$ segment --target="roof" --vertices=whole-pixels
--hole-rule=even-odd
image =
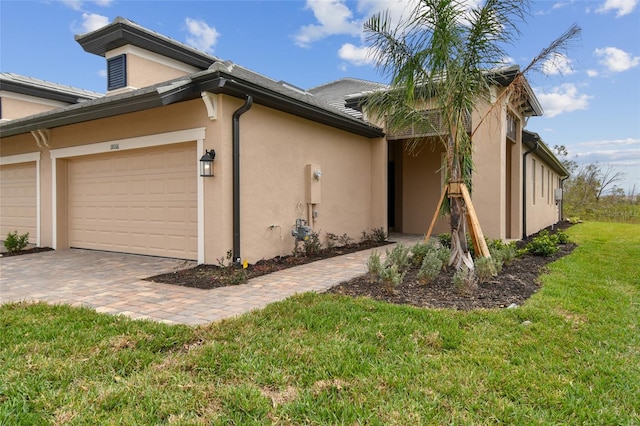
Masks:
[[[542,160],[562,177],[567,177],[571,174],[558,159],[543,141],[539,134],[526,130],[522,130],[522,141],[529,149],[533,153],[542,159]]]
[[[285,82],[274,80],[231,62],[226,62],[141,26],[125,18],[118,17],[111,23],[93,32],[76,36],[76,40],[86,51],[103,56],[110,50],[129,44],[134,45],[191,65],[202,70],[193,74],[129,92],[98,98],[93,98],[82,103],[14,120],[0,124],[0,136],[5,137],[44,128],[52,128],[109,117],[200,98],[202,92],[222,93],[244,99],[248,95],[252,96],[255,103],[367,137],[384,137],[382,129],[359,120],[309,93]]]
[[[361,110],[346,105],[346,98],[350,96],[361,96],[369,92],[376,90],[386,89],[390,86],[384,84],[370,81],[351,78],[345,78],[314,87],[308,90],[308,92],[321,99],[322,99],[330,105],[345,113],[357,118],[362,119],[363,115]]]
[[[541,116],[543,112],[541,105],[535,95],[535,93],[525,78],[521,79],[524,96],[520,106],[526,116]],[[521,75],[519,65],[513,65],[511,66],[487,71],[488,76],[490,81],[499,86],[506,87],[514,81],[517,77]],[[346,97],[346,107],[359,110],[363,109],[361,104],[365,103],[368,93],[363,93],[350,95]]]
[[[0,75],[0,90],[52,100],[73,104],[105,96],[100,93],[72,87],[12,73],[2,72]]]
[[[207,70],[144,88],[116,95],[107,96],[22,118],[0,124],[0,137],[6,137],[38,129],[51,128],[99,119],[200,98],[202,92],[221,93],[244,99],[248,94],[253,97],[254,103],[259,104],[366,137],[381,137],[385,134],[380,128],[364,122],[338,110],[311,94],[284,83],[273,80],[230,62],[216,62]]]
[[[75,40],[80,44],[85,51],[104,57],[107,52],[126,45],[133,45],[176,60],[203,70],[208,68],[212,64],[220,59],[191,47],[178,41],[146,28],[132,21],[122,17],[116,17],[111,23],[91,32],[75,36]]]

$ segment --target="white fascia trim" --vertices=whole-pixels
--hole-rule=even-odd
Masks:
[[[197,232],[198,256],[197,260],[198,264],[205,264],[205,232],[204,221],[205,217],[204,204],[204,177],[200,176],[199,169],[199,162],[201,154],[204,152],[204,139],[197,139],[197,149],[195,161],[198,167],[196,168],[197,178],[197,213],[198,217],[197,222]]]
[[[35,152],[31,153],[21,154],[16,155],[6,156],[0,157],[0,165],[6,165],[23,163],[30,162],[39,162],[41,156],[41,152]]]
[[[64,107],[70,105],[69,103],[47,99],[42,98],[28,95],[20,94],[14,92],[4,91],[0,91],[0,98],[4,98],[16,100],[31,103],[49,106],[57,108]]]
[[[191,66],[179,61],[132,45],[126,45],[105,53],[105,60],[123,54],[131,54],[147,60],[155,62],[159,64],[179,70],[188,74],[192,74],[201,70],[195,67]]]
[[[205,132],[205,127],[143,136],[109,141],[58,149],[54,149],[50,151],[51,159],[65,158],[110,152],[144,148],[193,141],[204,140]]]
[[[40,247],[41,235],[41,214],[40,210],[41,204],[41,191],[40,166],[41,152],[29,153],[0,157],[0,165],[6,165],[35,162],[36,174],[36,246]]]

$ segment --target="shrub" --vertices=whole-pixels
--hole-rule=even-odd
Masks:
[[[370,282],[376,282],[381,276],[384,268],[383,267],[380,258],[380,254],[374,250],[371,254],[367,262],[368,277]]]
[[[442,246],[450,249],[451,247],[451,235],[448,233],[441,233],[443,234],[439,234],[437,238]]]
[[[426,284],[430,283],[440,272],[442,268],[442,261],[439,259],[436,251],[430,251],[424,255],[417,277],[421,283]]]
[[[557,243],[562,244],[567,244],[569,241],[569,235],[565,232],[559,229],[555,235],[557,240]]]
[[[392,250],[393,251],[386,250],[386,258],[384,264],[385,268],[388,268],[395,265],[398,271],[403,272],[408,268],[410,262],[409,257],[409,249],[399,242]]]
[[[400,271],[396,264],[392,264],[392,265],[383,269],[380,275],[380,277],[384,286],[387,291],[392,292],[397,286],[401,284],[404,278],[405,273]]]
[[[527,244],[526,248],[527,252],[533,255],[546,257],[550,256],[558,251],[557,242],[558,242],[556,237],[549,234],[548,230],[543,230],[529,243]]]
[[[23,235],[18,235],[17,230],[12,233],[8,233],[5,241],[4,242],[5,247],[9,253],[16,253],[24,249],[28,244],[29,233],[21,234]]]
[[[502,264],[501,260],[497,260],[494,258],[483,257],[476,260],[475,264],[476,272],[477,277],[480,282],[486,282],[492,277],[498,274],[498,270],[497,263],[499,263],[501,268]]]
[[[450,248],[444,247],[440,247],[436,253],[439,260],[440,258],[442,265],[442,269],[444,269],[448,266],[451,255],[451,252]]]
[[[378,243],[383,243],[387,241],[388,237],[387,233],[383,227],[373,228],[369,231],[371,232],[362,231],[361,241],[364,242],[368,241],[372,241]]]
[[[435,253],[438,249],[438,244],[435,239],[431,239],[425,243],[424,242],[418,243],[411,247],[410,251],[411,253],[411,263],[415,266],[419,267],[422,263],[425,256],[429,253]]]
[[[459,293],[466,294],[472,293],[477,287],[476,279],[475,277],[474,270],[470,269],[464,266],[456,272],[453,277],[453,282],[455,290]]]
[[[329,249],[335,248],[340,237],[336,234],[328,232],[326,234],[326,247]]]
[[[303,251],[306,256],[313,256],[319,253],[322,248],[322,245],[320,239],[319,233],[315,232],[311,232],[309,236],[303,242]]]

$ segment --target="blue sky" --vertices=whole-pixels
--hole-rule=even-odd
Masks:
[[[230,60],[276,80],[283,80],[305,89],[345,77],[387,82],[368,59],[362,23],[375,12],[388,9],[397,17],[413,0],[390,0],[176,1],[74,0],[10,1],[0,0],[0,71],[11,72],[99,92],[106,91],[105,62],[103,58],[84,52],[74,39],[74,35],[94,30],[120,16],[225,60]],[[544,47],[575,23],[582,28],[581,38],[573,43],[565,56],[558,58],[555,67],[545,67],[543,72],[527,76],[545,111],[544,117],[532,117],[525,128],[540,134],[548,146],[566,145],[571,158],[582,164],[597,162],[602,166],[625,174],[619,186],[628,192],[635,184],[636,195],[640,190],[640,7],[637,0],[533,1],[531,12],[518,40],[508,48],[508,62],[524,66]],[[467,0],[471,6],[481,0]]]

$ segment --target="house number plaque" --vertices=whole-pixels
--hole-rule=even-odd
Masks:
[[[119,150],[119,144],[111,144],[110,146],[110,150]]]

